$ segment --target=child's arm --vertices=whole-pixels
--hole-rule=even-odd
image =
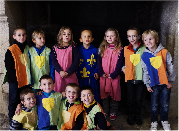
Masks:
[[[55,50],[54,46],[51,52],[51,58],[53,66],[54,67],[56,71],[60,73],[60,71],[63,71],[61,67],[58,62],[57,57],[57,55],[55,51]]]
[[[73,126],[72,130],[79,130],[83,127],[84,121],[83,115],[84,111],[82,111],[78,116],[75,123],[76,123],[74,127]]]
[[[98,125],[98,129],[99,128],[102,130],[106,130],[107,128],[107,121],[103,113],[102,112],[98,112],[96,115],[94,120],[96,124],[95,125],[97,124]]]
[[[55,82],[55,70],[53,66],[51,58],[51,53],[53,52],[50,52],[49,59],[50,71],[50,75],[53,79]]]
[[[103,76],[101,77],[106,77],[106,75],[104,71],[103,72],[102,62],[102,58],[100,54],[98,54],[97,65],[99,78],[100,77]]]
[[[80,53],[77,47],[75,46],[76,47],[72,46],[72,56],[73,58],[72,59],[73,61],[71,65],[66,72],[69,73],[66,75],[70,75],[77,71],[80,63]]]
[[[168,79],[169,85],[167,85],[168,90],[169,89],[173,87],[173,83],[175,80],[176,75],[174,69],[173,61],[170,53],[167,51],[166,58],[166,70],[168,75]]]
[[[22,103],[18,104],[15,112],[15,115],[19,115],[21,111],[22,104],[20,104]]]
[[[141,63],[143,71],[143,81],[147,88],[151,87],[150,86],[151,81],[150,83],[150,77],[148,72],[146,64],[144,63],[142,59],[141,58]]]
[[[114,72],[110,74],[110,76],[113,80],[114,79],[121,73],[121,69],[123,65],[124,59],[124,49],[122,49],[119,57],[118,58],[118,59],[115,70]]]
[[[94,76],[96,80],[100,77],[99,76],[98,73],[95,73]]]
[[[10,130],[22,130],[23,128],[23,127],[22,123],[17,122],[19,121],[12,120],[10,123]]]

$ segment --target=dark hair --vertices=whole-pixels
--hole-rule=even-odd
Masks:
[[[93,33],[91,29],[89,28],[83,28],[82,30],[81,28],[80,36],[82,32],[86,30],[90,31],[92,36],[93,36]]]
[[[136,30],[138,35],[140,35],[140,31],[137,26],[130,26],[127,31],[130,30]]]
[[[22,90],[20,93],[20,100],[23,101],[24,101],[24,96],[28,94],[29,93],[34,93],[32,89],[30,88],[26,88],[26,87],[23,89]]]
[[[16,31],[19,30],[24,30],[26,32],[25,28],[21,27],[16,27],[14,30],[13,35],[16,35]]]
[[[87,85],[88,86],[83,86],[80,91],[82,92],[84,90],[90,90],[94,96],[94,92],[92,87]]]
[[[73,88],[76,88],[77,90],[78,96],[80,92],[80,90],[79,85],[75,83],[68,83],[66,86],[66,87],[69,86]],[[65,88],[65,90],[66,90],[66,89]]]
[[[54,81],[53,78],[49,75],[44,75],[40,78],[39,82],[41,83],[41,80],[44,79],[52,79],[54,83]]]

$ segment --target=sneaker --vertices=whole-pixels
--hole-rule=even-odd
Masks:
[[[169,121],[161,121],[163,128],[165,131],[170,131],[171,130],[170,125],[168,122]]]
[[[157,126],[158,124],[156,120],[155,122],[153,122],[152,121],[150,130],[152,131],[156,131],[157,130]]]
[[[133,115],[128,115],[127,119],[127,123],[130,125],[134,125],[134,120]]]
[[[142,123],[142,119],[140,115],[136,115],[135,118],[135,122],[137,125],[141,125]]]
[[[108,114],[106,113],[104,113],[104,115],[106,118]]]
[[[112,113],[110,115],[110,120],[115,120],[116,118],[116,114]]]

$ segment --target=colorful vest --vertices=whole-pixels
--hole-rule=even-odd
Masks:
[[[25,47],[24,52],[25,53],[22,53],[19,47],[15,44],[14,44],[8,48],[11,52],[15,62],[15,67],[17,80],[18,84],[18,88],[20,88],[26,85],[31,84],[30,68],[30,64],[29,60],[28,51],[29,47],[27,46]]]
[[[15,115],[13,116],[13,120],[18,121],[16,122],[22,123],[23,127],[24,128],[30,130],[34,130],[35,126],[36,127],[38,116],[37,118],[37,114],[35,110],[30,111],[32,112],[27,112],[23,110],[22,110],[19,115]]]
[[[147,67],[148,72],[150,77],[150,80],[151,84],[150,85],[151,87],[159,84],[164,84],[168,85],[169,84],[168,81],[166,73],[166,58],[167,50],[165,49],[163,49],[157,53],[156,56],[154,56],[150,53],[146,52],[144,52],[142,56],[142,60],[143,60]]]
[[[63,100],[60,107],[59,121],[58,126],[58,130],[70,130],[75,126],[75,122],[78,116],[83,110],[82,106],[81,106],[80,102],[78,102],[76,103],[75,101],[74,105],[69,108],[67,112],[66,102],[67,101]]]
[[[110,95],[111,96],[113,100],[119,101],[121,100],[121,96],[120,81],[120,77],[119,75],[114,79],[112,79],[100,77],[100,93],[101,99],[107,98]],[[121,49],[120,49],[116,51],[114,49],[108,48],[107,49],[104,53],[104,57],[102,57],[102,67],[104,71],[105,74],[109,74],[115,71],[115,70],[120,52],[122,50],[122,46]]]
[[[39,89],[40,83],[39,81],[41,77],[42,76],[46,74],[49,74],[50,72],[49,56],[51,51],[48,47],[45,47],[43,51],[40,55],[40,57],[38,54],[35,48],[34,47],[30,47],[32,48],[29,48],[29,52],[31,56],[31,71],[32,77],[34,84],[33,88],[35,89]]]
[[[44,95],[36,95],[36,100],[38,111],[38,128],[41,129],[45,128],[45,127],[53,125],[57,125],[58,123],[60,109],[60,105],[62,97],[62,94],[58,92],[53,92],[48,98]]]
[[[143,80],[143,72],[141,64],[141,57],[145,49],[145,46],[140,47],[135,53],[128,49],[128,46],[125,46],[124,49],[125,65],[125,82],[127,82],[127,80]]]
[[[65,49],[60,49],[56,47],[54,47],[55,49],[55,51],[57,55],[57,59],[59,64],[63,71],[67,71],[68,69],[72,64],[72,47],[70,46]],[[77,75],[76,77],[75,71],[73,74],[69,75],[65,78],[62,78],[60,74],[58,73],[60,72],[55,71],[55,82],[56,86],[54,87],[54,91],[58,92],[62,92],[61,93],[65,91],[66,85],[69,83],[77,83],[78,85]]]

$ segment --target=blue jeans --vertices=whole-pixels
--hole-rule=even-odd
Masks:
[[[168,115],[169,105],[170,97],[171,89],[167,90],[167,85],[155,85],[157,86],[153,86],[152,89],[155,92],[151,92],[151,122],[158,121],[159,105],[160,103],[160,115],[161,121],[168,121]]]

